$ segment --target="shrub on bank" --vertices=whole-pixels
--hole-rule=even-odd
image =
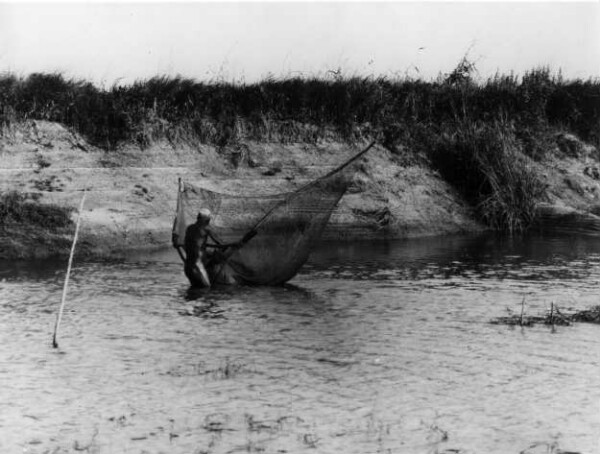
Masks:
[[[54,205],[45,205],[34,203],[29,195],[15,191],[5,193],[0,193],[0,230],[3,230],[9,226],[14,225],[18,225],[30,228],[38,227],[46,231],[54,231],[72,226],[71,214],[72,209],[67,208]]]
[[[455,187],[476,209],[483,221],[493,229],[512,233],[526,231],[534,221],[536,206],[543,194],[544,187],[531,165],[531,159],[523,153],[521,145],[516,136],[513,126],[497,122],[490,123],[461,122],[450,127],[446,125],[438,133],[424,136],[421,145],[429,157],[433,166],[439,171],[443,178]]]

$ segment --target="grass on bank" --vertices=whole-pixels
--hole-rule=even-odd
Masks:
[[[52,231],[73,227],[71,217],[72,209],[67,208],[54,205],[43,205],[35,203],[37,197],[15,191],[11,191],[6,193],[0,193],[0,230],[3,230],[12,225],[20,225]]]
[[[525,231],[532,222],[535,205],[542,193],[542,187],[528,163],[530,159],[539,160],[556,145],[556,133],[569,132],[594,145],[600,146],[600,80],[567,80],[545,68],[529,71],[521,77],[499,74],[483,82],[474,81],[474,66],[464,58],[451,73],[435,81],[403,79],[345,77],[268,79],[251,84],[206,83],[180,77],[157,77],[127,85],[101,89],[86,81],[65,78],[62,74],[33,74],[21,78],[7,73],[0,77],[0,133],[15,123],[32,119],[60,122],[79,132],[90,142],[107,150],[117,150],[122,143],[135,143],[143,148],[158,140],[209,144],[221,147],[245,140],[313,143],[326,137],[353,142],[364,138],[378,137],[390,151],[402,146],[426,156],[434,167],[475,207],[481,218],[494,229],[512,232]]]
[[[89,82],[66,78],[61,74],[32,74],[24,78],[9,74],[0,75],[0,125],[5,126],[17,121],[39,119],[60,122],[78,131],[92,143],[113,150],[124,141],[134,141],[143,146],[158,138],[193,140],[222,146],[240,139],[288,141],[314,141],[333,133],[348,141],[383,131],[388,139],[409,141],[414,128],[461,122],[489,122],[508,120],[517,125],[516,136],[527,143],[539,132],[551,128],[567,130],[594,144],[600,144],[600,80],[567,80],[545,68],[533,70],[520,77],[513,75],[498,75],[478,84],[473,78],[474,67],[463,60],[448,77],[433,81],[365,77],[301,78],[269,79],[250,84],[206,83],[180,77],[156,77],[126,86],[115,85],[103,90]]]
[[[0,244],[1,258],[41,257],[67,254],[71,243],[70,235],[74,227],[71,218],[72,209],[55,205],[42,204],[36,203],[38,197],[34,194],[21,193],[16,191],[12,191],[5,193],[0,193]]]
[[[434,167],[438,169],[442,177],[456,188],[469,203],[474,206],[481,219],[492,229],[512,233],[521,233],[527,230],[534,222],[537,204],[544,194],[544,186],[531,165],[531,159],[524,152],[522,143],[517,139],[514,126],[497,122],[489,123],[478,123],[472,122],[458,125],[454,128],[446,127],[437,134],[424,135],[417,147],[423,147]]]

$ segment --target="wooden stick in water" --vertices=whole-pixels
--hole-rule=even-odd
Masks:
[[[182,250],[181,246],[177,246],[176,249],[183,263],[185,264],[186,261],[185,256]]]
[[[62,318],[62,315],[66,299],[68,285],[69,279],[74,253],[79,231],[82,214],[83,207],[86,196],[85,191],[80,203],[78,217],[74,236],[69,258],[67,270],[64,284],[61,303],[57,317],[54,330],[53,340],[52,344],[54,348],[58,348],[57,338],[59,326]]]
[[[178,180],[178,189],[177,206],[176,208],[177,216],[179,216],[181,212],[180,207],[181,209],[181,195],[184,191],[183,189],[183,185],[181,177],[179,177]],[[181,246],[175,246],[175,248],[179,255],[183,263],[185,264],[186,260],[186,258]]]

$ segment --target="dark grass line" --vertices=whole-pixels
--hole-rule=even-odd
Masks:
[[[67,78],[59,73],[43,74],[37,73],[24,77],[7,74],[0,76],[0,123],[5,126],[17,121],[36,119],[60,122],[80,132],[91,142],[107,149],[115,149],[123,141],[135,141],[144,147],[158,138],[195,140],[202,143],[225,145],[241,137],[260,140],[318,140],[331,131],[348,141],[380,130],[401,138],[417,126],[426,127],[461,120],[488,122],[509,119],[519,126],[518,136],[525,137],[534,129],[557,127],[569,130],[594,143],[600,143],[600,80],[567,80],[545,68],[532,70],[521,77],[499,74],[481,83],[473,82],[471,68],[459,65],[451,75],[432,82],[419,80],[358,77],[268,79],[251,84],[206,83],[180,77],[156,77],[129,85],[100,89],[89,82]]]

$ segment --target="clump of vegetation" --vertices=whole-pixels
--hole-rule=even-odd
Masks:
[[[28,194],[15,191],[0,194],[0,229],[4,230],[11,225],[20,225],[30,227],[39,227],[48,231],[55,231],[59,229],[70,228],[73,224],[71,217],[72,209],[54,205],[33,203],[37,197]]]
[[[600,306],[596,306],[589,309],[577,311],[566,311],[560,310],[553,302],[550,309],[546,314],[538,316],[525,315],[522,308],[520,315],[514,314],[509,311],[509,316],[495,318],[490,322],[493,324],[500,324],[514,326],[532,326],[536,324],[541,324],[555,326],[557,325],[568,326],[576,322],[600,324]]]
[[[580,311],[574,313],[569,315],[570,320],[574,322],[580,322],[600,324],[600,306],[596,306],[589,309]]]
[[[206,364],[202,362],[189,366],[178,366],[167,371],[165,375],[177,376],[175,377],[190,376],[208,376],[215,380],[220,380],[231,379],[250,371],[246,364],[239,360],[232,360],[228,357],[226,357],[224,362],[214,368],[208,368]]]
[[[451,126],[444,125],[437,133],[424,136],[418,147],[424,148],[432,163],[446,180],[457,188],[462,194],[477,210],[481,218],[492,228],[512,233],[525,231],[533,223],[537,203],[543,194],[543,185],[529,164],[530,159],[523,152],[512,125],[497,122],[491,123],[461,122]]]

